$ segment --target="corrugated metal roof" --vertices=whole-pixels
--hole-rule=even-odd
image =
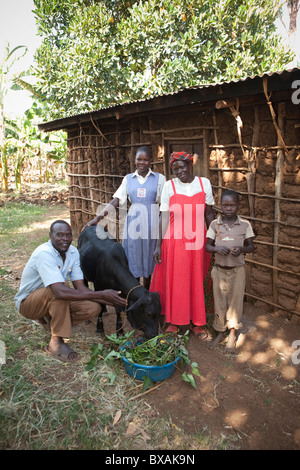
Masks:
[[[285,70],[273,72],[265,72],[265,73],[252,76],[248,76],[244,78],[240,79],[235,79],[221,82],[217,83],[201,84],[188,87],[182,88],[176,91],[153,96],[142,100],[136,100],[128,102],[123,102],[122,104],[136,103],[140,103],[164,96],[173,96],[187,90],[199,90],[207,88],[218,87],[222,86],[227,85],[249,81],[258,78],[262,78],[266,76],[270,76],[269,77],[277,75],[280,76],[286,73],[290,73],[298,70],[300,74],[300,68],[294,68]],[[101,108],[100,110],[108,109],[117,106],[113,105],[106,108]]]
[[[55,124],[61,125],[60,129],[64,128],[68,120],[75,120],[82,121],[82,118],[98,113],[103,113],[110,110],[120,110],[120,108],[130,105],[139,105],[144,103],[148,103],[161,98],[165,98],[177,96],[181,94],[186,93],[189,91],[195,91],[212,90],[217,88],[226,86],[229,87],[260,79],[264,77],[270,77],[272,78],[277,77],[283,80],[285,76],[289,76],[294,73],[299,73],[299,80],[300,78],[300,68],[296,67],[295,68],[273,72],[266,72],[262,74],[247,77],[240,79],[235,79],[218,83],[201,84],[183,88],[173,92],[153,96],[139,100],[135,100],[111,105],[106,107],[72,115],[69,115],[63,118],[58,118],[58,119],[40,124],[39,127],[44,130],[54,130]]]

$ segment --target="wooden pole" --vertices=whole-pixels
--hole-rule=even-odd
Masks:
[[[259,110],[257,105],[254,110],[255,120],[254,120],[252,140],[252,148],[249,153],[248,166],[249,172],[246,176],[247,182],[248,195],[249,205],[249,213],[250,217],[255,217],[254,197],[250,194],[255,192],[256,167],[256,148],[259,143],[260,126],[259,117]]]
[[[218,187],[219,185],[218,194],[218,202],[219,206],[221,202],[221,196],[222,192],[221,187],[223,183],[223,176],[221,171],[218,171]],[[213,118],[214,130],[214,137],[215,145],[218,145],[217,125],[216,122],[216,115],[214,111],[212,117]],[[219,148],[216,150],[217,156],[217,164],[218,170],[220,170],[222,166],[222,161]]]
[[[208,171],[209,163],[209,145],[208,147],[209,141],[209,136],[210,132],[207,128],[203,133],[203,175],[199,175],[202,176],[209,178],[209,169]]]
[[[162,146],[163,150],[164,166],[164,174],[167,180],[170,179],[170,171],[169,160],[170,156],[168,154],[169,149],[168,147],[168,143],[165,138],[165,134],[163,132],[162,135]]]
[[[135,140],[134,131],[134,124],[135,123],[131,122],[131,141],[130,158],[130,172],[134,172],[135,170],[135,162],[134,164],[135,158],[135,153],[133,148],[134,138]]]
[[[82,199],[81,204],[81,221],[79,229],[80,231],[83,225],[84,226],[86,218],[85,215],[85,210],[87,209],[86,204],[86,202]],[[86,196],[86,191],[84,188],[84,180],[80,179],[80,194],[82,198],[85,198]],[[84,128],[80,128],[80,145],[83,147],[85,143],[86,139],[83,129]],[[78,152],[78,156],[77,160],[84,159],[86,159],[85,150],[84,150],[80,148]],[[88,175],[88,164],[84,164],[83,167],[83,173],[87,175]]]
[[[69,142],[69,136],[68,138],[67,153],[68,159],[67,163],[67,167],[69,191],[69,200],[70,220],[72,229],[73,229],[78,226],[77,225],[77,213],[73,213],[74,205],[74,200],[70,199],[71,195],[75,196],[75,190],[76,192],[75,183],[75,177],[69,174],[73,173],[72,166],[74,165],[73,160],[71,149],[72,145],[73,144]]]
[[[89,177],[88,182],[89,180],[89,186],[90,198],[91,200],[94,201],[94,197],[93,186],[94,186],[93,179],[91,176],[93,174],[92,157],[92,151],[89,152],[88,165],[88,173]],[[94,202],[93,202],[92,203],[92,210],[93,214],[96,214],[96,207]]]
[[[280,226],[278,222],[281,220],[280,199],[275,199],[274,206],[274,220],[275,218],[274,226],[273,243],[275,244],[273,248],[273,266],[278,268],[278,246],[279,230]],[[275,182],[275,194],[276,198],[280,198],[282,195],[282,176],[284,160],[284,154],[282,148],[277,151],[276,171]],[[285,103],[283,102],[278,104],[278,126],[280,133],[281,138],[278,137],[278,145],[280,144],[284,134]],[[277,289],[278,277],[278,271],[274,269],[272,278],[273,290],[273,299],[275,304],[278,304],[278,293]]]
[[[254,120],[252,140],[252,147],[250,151],[246,149],[245,153],[248,157],[248,167],[249,171],[246,176],[248,196],[249,212],[250,217],[253,218],[255,217],[255,198],[251,194],[255,192],[256,170],[256,152],[255,148],[258,146],[259,142],[260,127],[259,116],[259,110],[257,106],[255,106],[254,111]],[[246,265],[246,291],[251,292],[252,265]],[[248,253],[248,259],[253,260],[254,253]]]
[[[76,233],[79,233],[80,229],[81,215],[81,210],[78,206],[80,202],[76,199],[75,199],[73,207],[76,211],[76,225],[75,229]],[[77,187],[76,187],[74,192],[75,196],[79,196],[80,194],[80,187],[81,183],[80,178],[79,176],[75,176],[74,183],[76,183]],[[72,152],[73,154],[73,170],[77,171],[78,174],[77,165],[77,160],[79,160],[78,155],[78,150],[74,151],[76,152]],[[78,142],[79,140],[79,134],[78,136]]]

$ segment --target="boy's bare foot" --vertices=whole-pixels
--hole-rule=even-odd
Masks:
[[[236,330],[233,328],[232,328],[228,337],[228,340],[225,347],[226,351],[227,352],[231,353],[235,353],[236,339]]]

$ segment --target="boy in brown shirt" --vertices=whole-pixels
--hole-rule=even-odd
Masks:
[[[245,283],[244,254],[255,251],[253,242],[254,234],[250,223],[245,219],[243,219],[237,214],[239,206],[239,194],[232,190],[226,190],[223,194],[221,200],[221,206],[222,214],[215,220],[211,223],[206,235],[207,239],[206,250],[215,255],[215,263],[211,275],[213,282],[213,287],[215,314],[213,326],[218,333],[217,337],[212,341],[210,347],[213,348],[223,340],[227,327],[230,331],[226,347],[227,351],[234,351],[236,340],[236,331],[242,327],[243,300],[245,289]]]

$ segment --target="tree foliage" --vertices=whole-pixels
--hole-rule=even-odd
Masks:
[[[144,1],[120,0],[34,0],[39,34],[43,36],[43,42],[36,55],[37,65],[35,72],[38,79],[38,91],[46,97],[51,107],[51,118],[71,115],[120,103],[145,98],[195,85],[221,82],[225,80],[238,79],[268,71],[280,70],[291,60],[291,53],[281,46],[274,24],[280,8],[279,0],[148,0]]]

